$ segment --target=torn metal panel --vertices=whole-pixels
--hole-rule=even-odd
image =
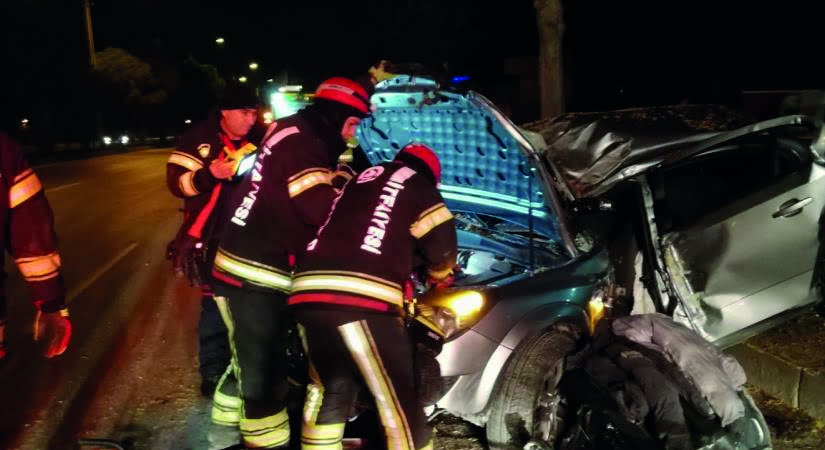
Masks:
[[[672,107],[668,108],[650,108],[595,114],[566,115],[540,124],[527,124],[527,128],[541,133],[547,143],[544,156],[563,183],[556,183],[568,199],[597,196],[607,191],[620,181],[631,178],[653,167],[678,161],[745,135],[767,131],[778,134],[782,128],[801,127],[813,135],[818,129],[817,122],[806,116],[786,116],[745,126],[746,121],[735,119],[736,115],[725,116],[721,107]]]
[[[668,236],[663,242],[664,260],[671,278],[672,286],[680,300],[674,314],[674,320],[691,328],[706,338],[710,337],[704,330],[714,327],[722,318],[720,310],[708,304],[704,299],[709,277],[718,269],[718,254],[708,249],[724,251],[727,236],[722,226],[714,226],[707,229],[703,229],[693,235],[674,233]]]
[[[568,198],[591,197],[595,188],[624,169],[633,165],[647,163],[680,148],[684,148],[726,130],[733,130],[750,122],[746,118],[722,106],[692,106],[681,106],[633,109],[613,112],[567,114],[548,121],[526,124],[524,128],[541,133],[548,145],[544,156],[561,177]],[[631,177],[639,171],[632,171],[614,181]]]

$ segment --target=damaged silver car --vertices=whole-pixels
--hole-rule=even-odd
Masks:
[[[820,300],[814,278],[819,244],[820,218],[825,201],[825,166],[814,146],[820,127],[810,116],[789,116],[747,125],[731,111],[701,107],[684,107],[626,111],[600,115],[587,114],[562,116],[537,127],[547,142],[541,154],[555,174],[555,186],[568,204],[609,201],[626,209],[620,212],[633,227],[635,232],[619,236],[626,242],[636,240],[620,251],[626,271],[643,275],[635,279],[636,311],[663,311],[720,347],[727,347],[775,325],[779,321]]]
[[[665,313],[718,345],[726,345],[815,300],[811,288],[822,199],[820,158],[809,148],[818,129],[810,118],[795,116],[741,127],[722,112],[713,130],[707,126],[707,114],[659,111],[652,116],[639,111],[567,116],[529,126],[532,131],[517,127],[480,94],[443,89],[432,79],[401,75],[381,83],[372,98],[374,113],[359,125],[358,140],[371,163],[391,159],[403,145],[417,140],[435,149],[442,163],[442,195],[457,220],[460,271],[455,288],[430,300],[445,340],[431,382],[439,387],[431,402],[435,413],[444,410],[485,428],[490,448],[549,448],[574,444],[569,435],[577,423],[574,398],[563,391],[567,357],[578,351],[613,304],[633,304],[635,311]],[[770,436],[762,416],[739,384],[737,388],[752,427],[747,447],[735,441],[719,423],[694,444],[710,448],[769,448]],[[601,430],[617,428],[605,423]]]

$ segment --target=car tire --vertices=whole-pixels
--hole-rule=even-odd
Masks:
[[[492,399],[489,416],[486,426],[486,434],[489,448],[494,450],[513,449],[521,449],[538,435],[534,429],[540,410],[540,399],[547,405],[547,398],[552,398],[553,406],[557,411],[550,411],[558,417],[563,417],[562,402],[557,398],[556,387],[563,373],[565,356],[575,349],[578,339],[582,334],[582,328],[568,323],[560,323],[519,345],[500,377],[495,393]],[[562,424],[555,420],[550,433],[551,441],[558,437],[558,432]],[[551,448],[553,442],[546,442]]]

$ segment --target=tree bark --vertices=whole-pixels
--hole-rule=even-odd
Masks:
[[[536,10],[539,41],[539,79],[541,114],[543,118],[556,116],[564,112],[563,72],[562,67],[562,39],[564,30],[563,15],[561,0],[534,0],[534,6]]]

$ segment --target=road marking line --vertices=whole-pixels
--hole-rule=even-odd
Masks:
[[[81,182],[76,182],[64,185],[46,189],[45,191],[46,193],[50,193],[59,190],[77,185],[83,183]]]
[[[138,246],[138,242],[133,242],[133,243],[116,255],[103,266],[96,271],[80,285],[72,289],[66,296],[66,303],[67,305],[96,281],[109,270],[118,262],[125,257]]]

